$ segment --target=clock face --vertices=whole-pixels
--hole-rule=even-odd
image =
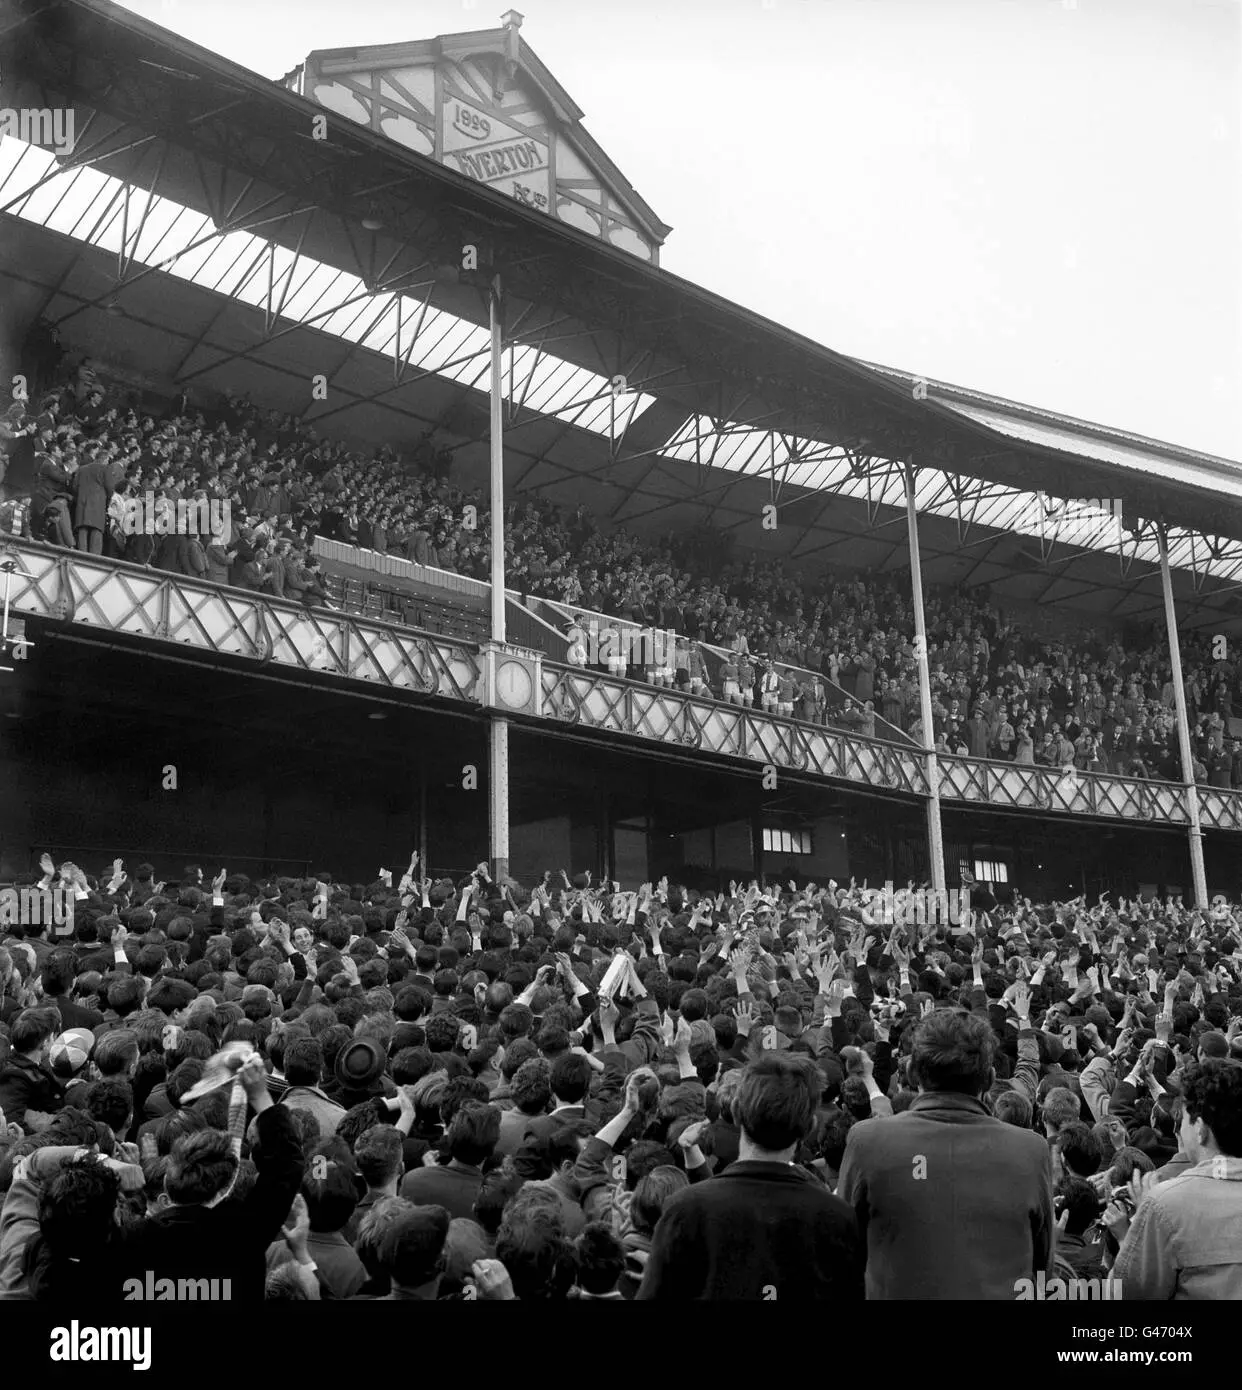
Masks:
[[[528,704],[532,694],[532,680],[529,670],[521,663],[510,661],[498,665],[496,676],[496,691],[498,699],[510,708],[525,708]]]

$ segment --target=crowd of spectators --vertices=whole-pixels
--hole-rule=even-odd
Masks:
[[[1131,644],[1088,630],[1049,638],[1008,619],[984,591],[929,592],[925,614],[934,728],[922,729],[909,588],[899,578],[793,577],[780,560],[736,559],[699,533],[649,543],[618,528],[603,532],[585,507],[570,513],[541,497],[506,507],[506,581],[521,591],[680,636],[667,663],[621,664],[625,675],[872,736],[887,725],[948,754],[1180,782],[1173,678],[1162,633]],[[329,599],[312,545],[316,535],[484,580],[488,572],[490,521],[486,496],[450,485],[451,456],[426,437],[403,459],[387,447],[367,456],[293,418],[232,397],[212,412],[181,399],[160,415],[144,414],[86,364],[33,404],[15,402],[0,422],[0,487],[9,498],[28,499],[27,530],[41,539],[297,601],[324,605]],[[1182,655],[1196,781],[1242,789],[1242,741],[1231,734],[1231,718],[1242,716],[1242,666],[1210,636],[1183,634]],[[128,500],[149,498],[156,505],[215,505],[220,521],[212,535],[127,534],[121,520]],[[721,664],[706,659],[704,643],[730,652]],[[825,681],[845,692],[845,703],[829,699]]]
[[[136,1297],[207,1297],[237,1300],[847,1300],[1042,1297],[1047,1280],[1113,1278],[1127,1300],[1242,1298],[1242,912],[1219,898],[1203,912],[1173,900],[1001,904],[980,891],[959,923],[925,910],[923,891],[754,884],[703,897],[662,880],[633,892],[549,872],[531,891],[479,869],[457,882],[382,869],[370,885],[186,871],[174,885],[117,861],[97,877],[47,858],[24,889],[69,894],[75,909],[64,925],[6,925],[0,949],[0,1298],[90,1307]]]

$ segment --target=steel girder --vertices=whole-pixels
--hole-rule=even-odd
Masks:
[[[698,699],[673,690],[613,679],[545,661],[543,665],[542,714],[546,718],[579,728],[628,736],[662,744],[677,743],[686,749],[766,767],[786,771],[919,796],[927,792],[922,762],[915,750],[871,740],[856,739],[831,730],[714,701]]]
[[[7,547],[18,561],[11,600],[16,611],[209,653],[371,684],[420,697],[479,704],[482,661],[471,645],[363,618],[191,580],[149,568],[74,554],[27,542]]]
[[[155,570],[13,539],[0,552],[16,561],[12,593],[14,611],[227,657],[370,684],[416,697],[483,707],[483,653],[479,646],[377,621],[199,582]],[[783,773],[922,800],[928,793],[924,759],[917,750],[671,690],[609,677],[543,660],[539,723],[666,746]],[[941,798],[964,806],[1168,825],[1189,823],[1185,789],[1181,785],[941,755],[938,760]],[[1201,820],[1209,829],[1242,833],[1242,792],[1198,787]]]

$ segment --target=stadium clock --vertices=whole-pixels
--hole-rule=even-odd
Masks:
[[[512,711],[529,712],[534,692],[534,682],[530,666],[523,661],[511,658],[503,658],[497,661],[495,677],[495,691],[497,702]]]

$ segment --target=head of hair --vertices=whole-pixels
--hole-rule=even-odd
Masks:
[[[1070,1235],[1081,1236],[1097,1219],[1101,1210],[1100,1200],[1092,1186],[1081,1177],[1067,1174],[1061,1183],[1058,1198],[1058,1205],[1061,1211],[1069,1210],[1064,1230]]]
[[[770,1053],[747,1066],[732,1105],[732,1113],[743,1131],[754,1144],[767,1151],[781,1151],[794,1147],[812,1132],[822,1088],[822,1074],[811,1058],[783,1053]]]
[[[992,1030],[986,1019],[948,1009],[937,1009],[919,1022],[914,1031],[910,1072],[925,1091],[962,1094],[978,1097],[990,1086],[993,1075],[994,1048]]]
[[[1080,1103],[1076,1094],[1067,1087],[1058,1087],[1050,1089],[1044,1098],[1041,1108],[1041,1118],[1045,1126],[1051,1129],[1054,1134],[1071,1123],[1079,1122],[1081,1113]]]
[[[679,1192],[689,1186],[689,1179],[682,1170],[673,1166],[660,1166],[645,1175],[636,1185],[630,1207],[630,1218],[636,1232],[642,1235],[651,1235],[668,1201]]]
[[[992,1112],[995,1118],[1013,1126],[1026,1129],[1031,1128],[1033,1113],[1032,1103],[1026,1095],[1014,1089],[1006,1089],[994,1098]]]
[[[496,1107],[471,1100],[461,1107],[453,1117],[446,1134],[446,1143],[451,1156],[456,1161],[477,1166],[492,1155],[499,1140],[501,1113]]]
[[[588,1092],[593,1071],[585,1057],[571,1053],[556,1058],[551,1065],[549,1078],[552,1092],[562,1104],[575,1105],[580,1104]]]
[[[574,1248],[566,1236],[560,1198],[551,1189],[527,1186],[518,1192],[506,1208],[496,1240],[496,1257],[509,1273],[516,1297],[523,1301],[564,1299],[573,1286],[577,1272]]]
[[[579,1286],[587,1293],[598,1296],[612,1292],[625,1268],[625,1252],[621,1242],[608,1225],[602,1222],[591,1222],[586,1225],[574,1243],[578,1272],[577,1277]]]
[[[238,1161],[233,1155],[229,1136],[221,1131],[205,1128],[178,1138],[172,1146],[165,1175],[165,1191],[172,1202],[181,1205],[204,1204],[219,1196],[233,1180],[237,1171]]]
[[[10,1025],[9,1040],[14,1051],[20,1053],[30,1053],[43,1046],[60,1031],[61,1020],[59,1012],[55,1007],[34,1007],[24,1009],[15,1017]]]
[[[1189,1064],[1183,1073],[1182,1086],[1186,1112],[1193,1123],[1205,1123],[1222,1154],[1242,1158],[1242,1063],[1229,1060],[1213,1060]]]
[[[1128,1183],[1136,1172],[1141,1173],[1155,1171],[1155,1165],[1150,1156],[1138,1149],[1128,1145],[1114,1153],[1109,1173],[1109,1180],[1112,1187],[1121,1186]]]
[[[1066,1170],[1079,1177],[1086,1178],[1097,1172],[1101,1164],[1102,1156],[1099,1144],[1091,1128],[1078,1119],[1063,1126],[1052,1141],[1059,1153]]]
[[[92,1053],[92,1060],[101,1077],[112,1077],[124,1075],[136,1064],[139,1056],[139,1043],[137,1033],[131,1028],[111,1029],[101,1036]]]
[[[134,1103],[133,1090],[127,1082],[111,1079],[94,1082],[88,1087],[84,1097],[86,1109],[92,1118],[103,1123],[114,1132],[126,1128],[133,1115]]]
[[[444,1266],[444,1253],[451,1223],[450,1213],[442,1206],[416,1206],[399,1214],[385,1232],[378,1244],[379,1263],[394,1285],[415,1288],[428,1284],[441,1274]]]
[[[485,1173],[476,1195],[472,1213],[474,1218],[488,1235],[494,1236],[499,1229],[506,1206],[522,1185],[522,1180],[518,1175],[503,1168],[498,1168]]]
[[[96,1260],[111,1238],[115,1228],[115,1215],[119,1186],[115,1172],[102,1166],[92,1158],[67,1163],[47,1184],[39,1197],[39,1227],[41,1242],[49,1255],[58,1260]]]
[[[301,1191],[308,1207],[310,1228],[313,1233],[333,1233],[341,1230],[347,1223],[356,1209],[359,1199],[356,1168],[346,1157],[329,1157],[317,1152],[306,1163],[303,1173]]]
[[[285,1078],[291,1086],[318,1086],[322,1078],[324,1062],[323,1049],[318,1039],[311,1037],[299,1037],[285,1046],[283,1058]]]
[[[367,1129],[354,1143],[354,1155],[359,1173],[370,1188],[378,1188],[383,1186],[401,1173],[404,1167],[403,1154],[403,1136],[393,1125],[377,1124]]]

